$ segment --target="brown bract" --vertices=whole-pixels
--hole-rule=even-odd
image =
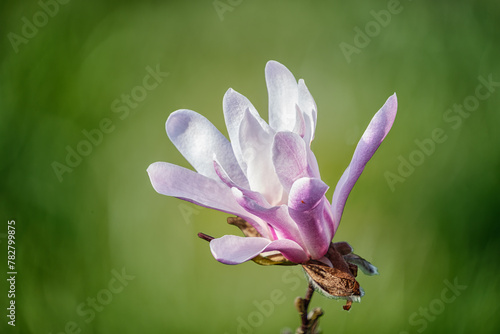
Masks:
[[[342,299],[346,299],[346,305],[343,306],[344,310],[349,310],[353,302],[359,302],[364,293],[356,279],[359,267],[366,275],[373,275],[378,274],[377,268],[361,257],[353,253],[353,249],[348,242],[337,242],[331,244],[325,256],[331,262],[332,267],[318,260],[310,260],[302,265],[311,286],[320,293],[329,298]],[[299,264],[288,260],[279,252],[261,253],[251,260],[258,264],[266,266],[275,265],[295,265]],[[252,225],[240,217],[228,217],[226,221],[230,224],[238,227],[246,237],[263,237]],[[205,240],[210,241],[214,238],[199,232],[198,236]]]
[[[367,268],[375,268],[367,261],[352,252],[352,247],[346,242],[331,243],[326,257],[331,261],[333,268],[322,262],[316,260],[312,260],[302,265],[308,277],[310,282],[318,292],[329,298],[344,299],[348,301],[343,308],[348,311],[351,307],[351,303],[355,301],[359,302],[364,293],[356,279],[358,271],[358,265],[360,265],[364,272],[369,271]],[[376,269],[373,270],[367,274],[372,274],[376,273]]]
[[[262,237],[262,235],[251,225],[246,221],[240,217],[228,217],[227,219],[227,223],[238,227],[243,233],[246,237]]]

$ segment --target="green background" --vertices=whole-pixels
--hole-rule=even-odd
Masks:
[[[0,13],[0,106],[1,114],[0,273],[7,278],[7,220],[16,220],[16,328],[7,325],[8,286],[3,278],[0,283],[0,333],[278,333],[298,327],[299,319],[293,305],[294,297],[305,294],[306,282],[299,267],[261,267],[251,263],[228,267],[213,260],[207,243],[195,236],[201,231],[214,236],[240,233],[225,223],[226,215],[155,193],[145,171],[150,163],[161,160],[189,167],[165,135],[164,122],[172,111],[185,107],[205,115],[226,135],[222,111],[222,97],[229,86],[248,97],[267,120],[267,95],[263,67],[271,58],[285,64],[297,78],[304,78],[318,106],[318,124],[313,145],[324,181],[331,186],[328,197],[351,158],[355,145],[373,115],[393,92],[398,93],[399,109],[393,129],[369,164],[349,198],[335,241],[348,240],[358,253],[379,267],[380,276],[358,278],[367,295],[347,313],[341,309],[343,303],[315,295],[311,307],[321,306],[326,313],[320,323],[324,333],[472,333],[496,333],[500,326],[498,301],[499,247],[500,87],[494,86],[488,99],[474,100],[480,76],[500,82],[499,8],[497,1],[402,1],[382,26],[373,17],[388,9],[388,1],[284,1],[222,0],[231,9],[219,14],[211,1],[70,1],[52,8],[52,16],[36,14],[43,10],[37,1],[2,1]],[[149,66],[170,74],[127,114],[113,112],[111,102],[141,86]],[[95,129],[107,118],[112,126],[78,163],[58,179],[53,167],[54,161],[66,165],[67,148],[76,149],[86,138],[83,132]],[[390,188],[386,173],[398,175],[401,159],[417,161],[417,165]],[[454,104],[479,102],[466,117],[444,120]],[[35,18],[41,27],[21,44],[12,43],[12,33],[22,38],[24,22]],[[428,141],[435,129],[441,129],[447,139],[422,153],[415,141]],[[358,52],[346,57],[339,46],[358,41]],[[355,40],[356,29],[371,29],[369,41]],[[445,284],[456,281],[463,288],[455,294]],[[116,281],[116,273],[124,271],[129,280]],[[96,298],[96,310],[87,304]]]

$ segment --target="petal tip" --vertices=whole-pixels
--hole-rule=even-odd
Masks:
[[[196,112],[186,109],[180,109],[171,113],[167,119],[165,124],[165,128],[168,136],[172,140],[183,133],[187,128],[188,124],[188,120],[194,116]]]
[[[146,170],[146,171],[148,174],[149,175],[150,175],[152,170],[152,165],[154,164],[150,164]]]
[[[269,67],[278,66],[283,66],[282,64],[277,61],[273,60],[269,60],[266,64],[266,71]]]
[[[394,91],[394,94],[389,97],[386,103],[389,102],[391,103],[390,107],[392,108],[390,109],[395,109],[397,110],[398,101],[397,99],[397,95]]]
[[[162,165],[162,162],[153,162],[155,163],[151,163],[148,167],[146,171],[151,177],[151,173],[152,174],[157,171],[158,168],[161,163]]]
[[[150,181],[152,186],[156,192],[161,193],[160,190],[160,185],[161,181],[160,181],[162,170],[164,171],[166,164],[165,162],[154,162],[148,166],[147,171]]]
[[[279,62],[274,60],[271,60],[266,63],[265,70],[266,75],[269,75],[275,73],[288,73],[292,75],[293,77],[293,75],[287,67]]]

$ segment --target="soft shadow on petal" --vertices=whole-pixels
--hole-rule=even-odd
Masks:
[[[272,144],[274,136],[274,132],[266,123],[264,127],[252,113],[247,110],[240,126],[239,136],[239,142],[241,147],[242,157],[247,167],[246,173],[250,186],[251,190],[261,193],[272,206],[281,203],[283,193],[283,189],[274,169],[272,158]]]
[[[299,79],[298,84],[298,104],[301,110],[306,116],[309,120],[308,124],[309,128],[307,132],[308,135],[304,139],[310,144],[314,138],[317,116],[317,108],[316,104],[305,83],[303,79]]]
[[[375,114],[363,135],[356,148],[350,163],[337,184],[334,193],[332,201],[332,210],[334,218],[335,230],[337,229],[343,212],[346,201],[351,191],[366,165],[384,139],[391,128],[395,119],[397,111],[397,97],[394,93],[386,102],[382,108]]]
[[[272,251],[279,251],[289,260],[295,263],[302,263],[307,261],[307,257],[303,249],[296,243],[290,240],[282,240],[270,241],[269,239],[257,237],[242,237],[230,235],[226,235],[220,238],[212,240],[210,243],[211,252],[216,260],[223,263],[233,265],[242,263],[249,260],[263,252]]]
[[[235,182],[244,185],[248,185],[248,182],[239,165],[235,157],[231,144],[213,124],[203,116],[191,110],[182,109],[172,113],[167,120],[166,125],[166,130],[169,137],[175,146],[191,165],[201,174],[214,179],[218,178],[213,167],[212,159],[215,153],[219,162],[224,168]]]
[[[311,147],[307,147],[308,168],[308,174],[315,178],[321,178],[320,175],[319,168],[316,157],[310,148]]]
[[[260,123],[262,128],[268,126],[266,122],[262,119],[253,105],[246,97],[232,89],[229,89],[225,94],[223,100],[223,109],[225,121],[230,141],[237,159],[244,173],[246,173],[246,164],[242,158],[241,146],[239,142],[240,138],[239,134],[241,123],[247,111],[251,113],[254,117]]]
[[[306,123],[306,119],[303,117],[305,116],[298,105],[296,105],[296,122],[295,124],[292,132],[298,135],[302,138],[305,138],[306,135],[308,135],[308,131],[310,132],[308,128],[310,123]]]
[[[275,134],[272,151],[274,168],[278,177],[286,192],[289,192],[292,185],[296,180],[302,177],[308,176],[308,163],[306,145],[303,139],[298,135],[291,132],[279,132]]]
[[[235,188],[232,189],[233,195],[236,193],[235,197],[239,197],[241,193],[242,194],[250,198],[258,203],[262,206],[268,207],[270,205],[261,193],[247,189],[238,185],[233,181],[231,179],[220,165],[217,160],[214,160],[214,167],[221,181],[225,183],[229,188]]]

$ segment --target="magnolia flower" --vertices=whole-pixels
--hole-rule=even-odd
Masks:
[[[297,82],[292,73],[283,65],[273,60],[266,64],[265,74],[269,97],[269,123],[265,122],[248,99],[232,89],[228,90],[223,99],[223,109],[229,140],[205,117],[191,110],[181,109],[172,113],[166,123],[166,131],[171,141],[194,168],[197,172],[165,162],[157,162],[150,165],[148,171],[153,187],[158,193],[179,198],[201,206],[214,209],[241,217],[230,221],[240,227],[246,236],[226,235],[220,238],[210,238],[210,249],[216,260],[226,264],[237,264],[253,259],[271,259],[270,254],[281,254],[287,262],[308,265],[319,264],[334,268],[331,242],[339,225],[346,201],[354,185],[368,162],[390,130],[396,115],[397,103],[396,94],[392,95],[374,116],[356,147],[352,160],[338,182],[331,203],[325,195],[329,187],[321,180],[317,162],[311,148],[317,121],[317,107],[302,78]],[[346,262],[368,266],[368,271],[375,270],[352,254],[350,250],[340,255],[355,257]]]

